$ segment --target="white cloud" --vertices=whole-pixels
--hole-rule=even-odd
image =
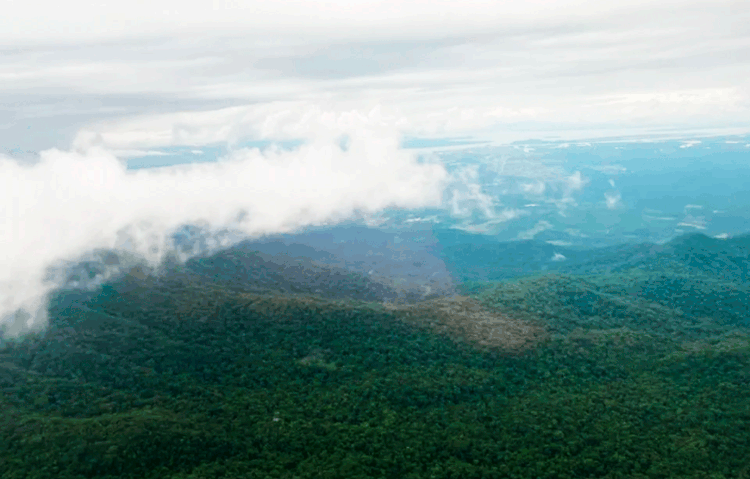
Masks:
[[[601,172],[606,174],[615,175],[619,173],[624,173],[628,169],[620,165],[612,165],[606,164],[608,165],[597,165],[590,167],[593,169]],[[622,147],[616,147],[616,149],[622,149]]]
[[[573,243],[561,240],[548,240],[550,241],[546,241],[546,243],[551,244],[557,246],[571,246],[572,244]]]
[[[521,187],[525,193],[535,196],[543,195],[546,189],[546,184],[543,182],[538,182],[534,183],[525,183],[521,184]]]
[[[553,24],[560,20],[587,19],[591,21],[616,15],[634,17],[638,10],[647,6],[655,10],[654,15],[662,9],[681,13],[678,8],[687,6],[684,1],[661,2],[659,8],[644,0],[625,2],[621,0],[606,4],[573,0],[534,0],[525,2],[501,1],[489,3],[478,0],[451,1],[399,0],[363,0],[354,4],[331,0],[323,1],[281,0],[273,2],[228,0],[218,0],[193,4],[171,0],[135,1],[124,4],[73,0],[64,4],[49,3],[42,10],[35,4],[17,2],[12,5],[13,15],[5,15],[0,25],[4,38],[14,38],[21,45],[29,41],[75,41],[164,34],[169,35],[195,33],[201,31],[253,32],[261,42],[269,35],[284,33],[290,37],[306,35],[314,39],[343,38],[356,39],[429,37],[460,34],[485,34],[501,26],[532,23]],[[719,7],[723,2],[709,3],[705,1],[692,4],[692,10],[703,8],[711,15],[708,5]],[[565,46],[580,42],[576,37]],[[264,43],[274,44],[272,39],[266,39]]]
[[[678,218],[670,217],[660,217],[652,216],[644,214],[642,217],[644,220],[649,222],[654,221],[676,221],[677,219]]]
[[[118,150],[113,150],[110,152],[118,158],[133,157],[163,156],[171,156],[174,154],[156,150],[123,149]]]
[[[0,159],[0,203],[10,206],[10,215],[4,214],[0,242],[4,245],[0,265],[0,317],[6,317],[19,308],[26,308],[37,325],[43,321],[43,296],[53,285],[43,283],[47,268],[61,261],[78,257],[97,248],[127,248],[157,262],[165,252],[167,233],[183,224],[204,222],[214,228],[231,227],[250,235],[291,231],[303,226],[348,218],[358,212],[372,214],[388,207],[416,208],[440,206],[448,174],[440,164],[418,163],[412,153],[399,149],[399,136],[366,117],[337,122],[335,114],[310,115],[305,121],[324,125],[294,124],[298,129],[311,135],[310,141],[295,151],[238,150],[218,163],[190,165],[152,170],[127,171],[114,154],[100,147],[88,146],[79,152],[42,151],[40,163],[24,166],[9,158]],[[332,135],[320,135],[316,128],[328,128],[330,122],[338,124],[349,134],[350,144],[346,151],[341,150]],[[285,128],[280,123],[272,128]]]
[[[585,178],[581,175],[580,171],[576,171],[573,175],[567,177],[567,185],[570,191],[577,191],[582,189],[589,181],[589,180]]]
[[[584,238],[585,238],[589,237],[585,234],[580,232],[581,231],[576,229],[570,228],[568,228],[564,231],[572,236],[574,236]]]
[[[504,223],[527,215],[528,213],[522,210],[507,208],[496,214],[490,220],[477,224],[463,223],[450,227],[453,228],[474,233],[491,234],[497,234],[500,226]]]
[[[454,216],[465,217],[471,216],[475,211],[479,211],[485,219],[492,220],[497,217],[495,210],[495,199],[490,195],[484,192],[481,184],[478,178],[478,169],[477,165],[472,165],[461,169],[455,174],[451,176],[452,183],[450,205],[451,203],[451,212]]]
[[[621,197],[620,192],[609,192],[604,194],[607,208],[611,210],[616,209],[622,206]]]
[[[678,223],[678,226],[685,226],[701,230],[705,230],[706,228],[705,224],[702,222],[687,222],[683,221],[683,222]],[[684,231],[682,230],[675,230],[678,231]]]
[[[40,9],[31,2],[12,2],[0,20],[0,39],[13,46],[0,55],[0,102],[19,122],[48,120],[69,128],[87,127],[104,119],[139,117],[144,126],[149,116],[182,111],[183,116],[213,111],[217,122],[223,117],[219,105],[261,105],[273,102],[330,102],[336,108],[365,112],[377,105],[396,118],[403,133],[429,135],[474,134],[493,139],[528,138],[550,130],[570,139],[653,128],[720,127],[743,123],[750,112],[749,88],[739,80],[750,75],[750,65],[737,61],[748,40],[733,24],[750,21],[750,14],[729,0],[648,2],[557,0],[538,0],[530,2],[436,1],[379,0],[355,2],[245,2],[191,5],[169,1],[91,4],[77,0]],[[39,150],[51,146],[67,148],[67,139],[51,130]],[[178,137],[197,145],[201,138],[185,134]],[[18,136],[12,129],[0,135],[0,140]],[[161,135],[140,132],[155,143]],[[659,19],[669,17],[669,26]]]
[[[519,239],[527,240],[532,239],[538,234],[548,229],[552,228],[552,224],[544,220],[540,220],[542,221],[537,222],[535,226],[530,229],[525,231],[518,234]]]
[[[283,140],[303,138],[340,137],[353,128],[365,125],[370,129],[379,129],[397,135],[398,118],[383,113],[379,104],[365,111],[349,110],[322,102],[303,101],[293,102],[289,101],[252,105],[199,112],[181,112],[166,114],[133,117],[115,121],[111,120],[92,124],[78,132],[71,146],[78,150],[84,150],[92,146],[111,148],[137,147],[146,148],[187,145],[199,146],[218,143],[236,144],[244,140],[253,138]]]
[[[697,229],[704,230],[707,228],[707,222],[705,216],[694,216],[690,214],[686,214],[682,221],[677,224],[677,226],[685,226]],[[692,205],[688,206],[693,206],[697,209],[701,209],[703,207]]]

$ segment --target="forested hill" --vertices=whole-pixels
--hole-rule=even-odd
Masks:
[[[517,244],[510,255],[508,251],[498,252],[502,257],[511,257],[504,264],[487,266],[492,272],[482,279],[479,266],[471,265],[470,260],[479,263],[481,255],[488,255],[487,251],[475,251],[452,263],[446,260],[452,270],[473,271],[462,275],[481,279],[465,281],[459,289],[465,293],[478,294],[483,291],[505,287],[503,283],[515,278],[510,284],[547,284],[551,281],[566,285],[569,295],[584,298],[594,306],[616,302],[627,304],[635,302],[642,304],[651,303],[672,309],[690,320],[701,321],[705,318],[741,326],[750,325],[750,284],[747,280],[750,263],[750,235],[726,240],[709,238],[701,234],[692,234],[679,237],[663,245],[642,244],[598,249],[585,252],[570,252],[571,258],[552,264],[531,259],[541,257],[540,251],[550,250],[561,251],[551,245],[543,245],[527,242]],[[546,291],[538,293],[547,296],[553,305],[558,297],[557,287],[545,287]],[[550,267],[545,271],[540,271],[539,265]],[[646,323],[646,328],[657,327]]]
[[[299,256],[300,245],[291,245],[297,248],[297,255],[292,256],[282,249],[270,254],[254,251],[248,246],[240,245],[205,258],[199,258],[188,261],[184,267],[174,271],[172,275],[190,278],[239,291],[268,291],[306,293],[328,298],[348,298],[368,301],[411,302],[454,294],[452,281],[432,281],[426,276],[411,277],[406,274],[397,274],[396,268],[390,268],[386,273],[368,274],[357,268],[338,266],[335,258],[310,248],[304,248],[304,251],[316,256],[318,260]]]
[[[186,479],[209,478],[571,478],[575,477],[706,478],[744,478],[750,471],[750,399],[750,333],[747,322],[748,289],[739,280],[743,268],[741,244],[688,237],[666,245],[651,258],[664,258],[597,275],[541,272],[529,276],[461,284],[462,294],[430,296],[366,275],[313,262],[234,249],[173,268],[160,277],[138,269],[91,292],[59,291],[51,300],[49,329],[0,349],[0,479],[113,477]],[[721,261],[735,262],[738,273],[722,275],[715,271]],[[709,260],[717,244],[737,247]]]
[[[470,280],[489,281],[513,278],[544,271],[554,271],[571,274],[621,273],[638,268],[647,271],[690,274],[736,282],[747,282],[750,269],[750,234],[727,239],[717,239],[695,232],[678,237],[664,244],[628,244],[587,250],[573,249],[533,240],[502,243],[455,245],[442,249],[441,255],[453,275],[461,281]]]

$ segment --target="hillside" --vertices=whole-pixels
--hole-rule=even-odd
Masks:
[[[746,320],[747,290],[738,283],[717,278],[705,261],[691,267],[705,270],[700,278],[668,270],[647,271],[635,267],[619,274],[539,274],[511,280],[465,284],[463,294],[389,302],[398,292],[386,283],[301,260],[296,267],[272,267],[280,258],[236,250],[196,260],[161,277],[133,273],[90,293],[59,291],[50,306],[51,327],[45,332],[0,349],[0,479],[109,477],[184,478],[227,477],[561,478],[566,477],[742,477],[750,471],[750,405],[746,392],[750,382],[750,332]],[[733,294],[734,301],[716,305]]]
[[[714,239],[699,233],[682,235],[662,245],[648,243],[628,244],[585,250],[556,246],[543,241],[529,240],[512,242],[452,245],[443,249],[441,255],[453,275],[463,281],[493,281],[513,278],[544,271],[555,271],[571,274],[619,273],[638,268],[657,272],[680,273],[714,277],[729,281],[742,282],[747,281],[750,264],[750,234],[728,239]]]

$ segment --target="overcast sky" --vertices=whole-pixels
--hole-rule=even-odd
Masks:
[[[0,19],[0,153],[15,150],[41,153],[41,162],[31,165],[18,158],[0,157],[0,245],[0,320],[22,306],[39,317],[44,270],[55,262],[77,257],[94,248],[122,246],[124,234],[140,253],[157,257],[164,252],[163,240],[171,227],[188,222],[205,221],[217,227],[231,223],[249,234],[286,231],[312,223],[345,218],[356,211],[376,212],[387,206],[414,208],[443,205],[445,185],[452,180],[440,164],[418,163],[414,155],[399,148],[403,136],[470,136],[506,140],[548,136],[592,137],[600,131],[684,130],[750,127],[750,4],[745,0],[654,0],[370,1],[266,1],[219,0],[189,3],[163,0],[49,2],[9,0]],[[292,152],[235,151],[221,163],[159,170],[126,171],[122,157],[165,147],[239,143],[260,139],[303,139],[306,145]],[[351,138],[348,150],[338,147],[343,134]]]
[[[148,1],[93,1],[44,2],[7,1],[0,23],[0,140],[4,145],[37,151],[54,146],[68,148],[81,127],[101,133],[112,146],[134,148],[227,139],[231,135],[251,137],[280,135],[284,132],[263,129],[257,119],[244,125],[237,115],[224,115],[222,108],[236,107],[246,113],[293,110],[302,116],[318,107],[333,111],[380,107],[404,133],[416,135],[483,135],[503,138],[510,129],[565,131],[639,127],[672,128],[734,127],[750,118],[750,5],[746,0],[597,1],[575,0],[496,1],[407,1],[264,1],[218,0],[204,2]],[[190,123],[194,133],[181,135],[174,128],[182,122]],[[174,116],[171,112],[202,112],[202,116]]]

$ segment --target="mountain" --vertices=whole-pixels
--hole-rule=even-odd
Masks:
[[[64,288],[51,297],[49,329],[0,347],[0,479],[100,477],[104,478],[377,477],[596,477],[731,477],[748,468],[750,358],[749,291],[742,283],[719,276],[710,261],[714,254],[741,269],[747,238],[715,243],[700,237],[682,237],[680,241],[633,250],[626,246],[583,253],[532,241],[486,246],[498,257],[483,256],[481,245],[445,248],[472,267],[495,260],[506,273],[547,262],[550,253],[568,254],[582,268],[622,268],[620,272],[582,274],[543,271],[493,282],[477,281],[471,294],[427,298],[421,293],[408,297],[390,283],[350,270],[303,257],[306,245],[260,253],[247,244],[154,271],[137,266],[89,291]],[[637,266],[652,263],[652,271]]]
[[[678,237],[665,244],[642,243],[638,244],[627,244],[584,250],[552,245],[547,242],[532,240],[490,244],[455,245],[443,249],[440,254],[453,275],[462,280],[479,280],[492,281],[512,278],[544,271],[557,271],[568,274],[592,274],[624,272],[638,268],[650,271],[667,271],[677,273],[716,277],[730,281],[743,282],[747,281],[750,264],[750,236],[746,235],[724,240],[711,238],[698,232]]]

